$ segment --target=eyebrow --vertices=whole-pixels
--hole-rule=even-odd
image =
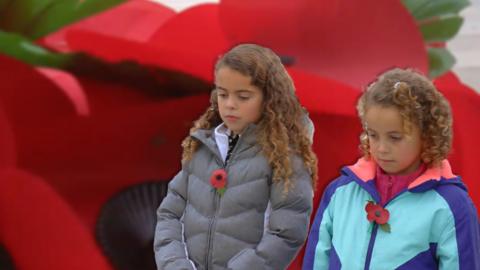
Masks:
[[[399,131],[391,131],[387,132],[387,134],[402,134],[405,132]],[[368,131],[372,131],[376,133],[379,133],[373,129],[367,127],[366,129],[367,133]]]
[[[235,90],[232,91],[236,92],[245,92],[250,93],[254,92],[252,90],[244,89],[239,89]],[[226,91],[228,92],[229,90],[223,87],[216,85],[215,87],[220,90]]]

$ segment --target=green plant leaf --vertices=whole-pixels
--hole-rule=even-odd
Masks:
[[[392,232],[391,231],[390,225],[387,223],[379,225],[382,230],[388,233]]]
[[[448,71],[455,64],[455,58],[447,49],[443,48],[428,47],[429,43],[438,42],[446,42],[455,36],[458,32],[464,20],[457,14],[471,3],[469,0],[401,0],[402,4],[409,10],[410,14],[414,17],[421,32],[427,47],[429,59],[429,76],[432,78],[438,77]]]
[[[223,196],[224,192],[225,194],[226,188],[218,188],[217,191],[220,197]]]
[[[59,68],[65,68],[72,59],[72,55],[68,54],[58,54],[47,50],[33,43],[29,39],[17,34],[0,31],[0,52],[9,56],[30,64],[35,65]]]
[[[433,17],[441,16],[451,14],[457,14],[471,3],[467,0],[402,0],[402,2],[416,20],[424,20]]]
[[[453,15],[455,16],[451,16],[426,22],[420,25],[420,30],[422,33],[423,37],[426,42],[443,42],[448,40],[455,36],[458,32],[463,22],[463,18],[457,15]]]
[[[435,78],[445,73],[452,68],[455,62],[454,56],[445,48],[436,48],[431,47],[428,48],[429,62],[429,78]]]
[[[32,39],[36,39],[42,37],[59,29],[64,26],[102,11],[124,2],[126,0],[44,0],[40,1],[36,0],[0,0],[0,29],[10,32],[17,32]]]
[[[53,3],[54,5],[54,0],[45,0],[41,1],[35,0],[22,0],[18,1],[14,0],[10,0],[0,11],[2,15],[0,18],[0,29],[10,32],[23,33],[33,26],[32,24],[35,22],[35,18],[42,16],[42,12],[46,11]]]
[[[424,6],[427,1],[423,0],[401,0],[402,4],[407,8],[412,15],[412,17],[414,12],[422,8],[422,6]]]

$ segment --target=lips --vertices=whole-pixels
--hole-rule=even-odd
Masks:
[[[226,115],[228,116],[225,116],[226,119],[230,121],[235,121],[239,119],[238,117],[234,116]]]

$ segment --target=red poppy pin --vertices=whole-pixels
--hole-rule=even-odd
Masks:
[[[367,218],[369,222],[376,222],[380,227],[383,231],[390,233],[391,231],[390,225],[388,224],[389,216],[390,216],[389,211],[373,201],[369,200],[366,205],[365,209],[367,213]]]
[[[214,171],[213,172],[210,179],[210,182],[213,187],[214,187],[219,194],[221,196],[222,196],[226,189],[227,178],[227,174],[225,170],[223,169],[218,169]]]

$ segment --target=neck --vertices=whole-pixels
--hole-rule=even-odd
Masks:
[[[406,169],[403,171],[397,173],[391,174],[389,175],[402,176],[408,175],[418,170],[422,164],[421,160],[418,160],[413,163]]]

